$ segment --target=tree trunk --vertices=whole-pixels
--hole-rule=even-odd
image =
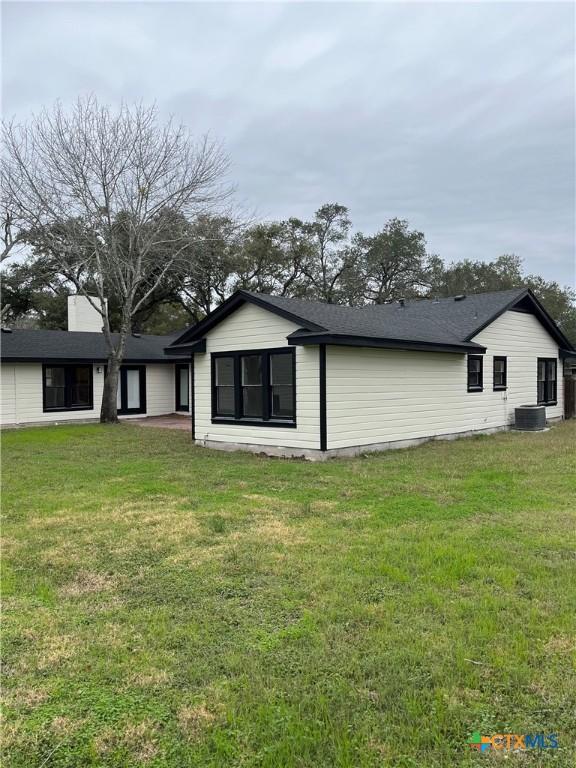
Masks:
[[[100,422],[105,423],[114,424],[119,423],[117,412],[117,395],[120,367],[120,363],[115,357],[109,357],[108,362],[104,385],[100,417]]]

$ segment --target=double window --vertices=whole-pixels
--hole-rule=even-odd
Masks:
[[[238,421],[243,423],[262,424],[274,423],[279,426],[295,426],[296,415],[295,402],[295,361],[294,350],[290,348],[272,349],[273,350],[218,353],[212,355],[212,417],[215,422],[226,421]]]
[[[468,355],[467,364],[467,388],[469,392],[479,392],[483,390],[483,357],[480,355]]]
[[[507,386],[507,358],[503,356],[495,356],[493,359],[493,391],[499,391],[506,390]]]
[[[93,374],[91,365],[56,365],[44,364],[43,369],[43,412],[71,410],[87,410],[93,408]]]
[[[553,405],[557,403],[557,360],[554,358],[538,358],[537,365],[537,400],[538,404]]]

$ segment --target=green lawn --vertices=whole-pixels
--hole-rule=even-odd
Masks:
[[[565,423],[544,434],[509,433],[319,464],[193,449],[185,433],[135,427],[72,426],[23,430],[3,433],[4,768],[66,766],[281,767],[383,766],[430,768],[500,765],[504,756],[473,753],[466,744],[470,733],[559,733],[560,749],[509,755],[510,765],[576,765],[574,638],[576,618],[576,423]]]

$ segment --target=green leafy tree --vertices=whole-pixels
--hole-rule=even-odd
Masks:
[[[358,276],[358,285],[357,292],[365,302],[380,304],[395,298],[419,295],[428,283],[428,259],[425,236],[422,232],[410,229],[407,221],[393,218],[376,234],[369,236],[359,233],[354,238],[354,246],[357,256],[355,260],[355,271]]]

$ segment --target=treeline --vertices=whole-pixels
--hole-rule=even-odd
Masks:
[[[490,262],[464,260],[447,265],[439,256],[429,254],[424,233],[411,228],[407,221],[395,218],[386,222],[379,231],[369,234],[354,232],[348,209],[340,204],[324,204],[309,221],[292,218],[285,221],[242,224],[227,216],[200,216],[193,221],[166,213],[165,229],[176,228],[180,239],[185,227],[187,246],[171,273],[148,298],[133,320],[133,329],[149,333],[166,333],[197,321],[239,288],[261,292],[355,306],[404,298],[423,298],[509,289],[524,286],[531,288],[559,324],[567,336],[576,342],[576,292],[536,275],[524,274],[521,257],[504,254]],[[27,327],[66,328],[66,296],[73,292],[70,277],[61,269],[61,260],[52,260],[45,247],[46,239],[39,243],[29,236],[30,255],[23,263],[14,263],[3,271],[3,292],[4,322]],[[111,296],[110,307],[113,326],[120,309]],[[160,251],[157,255],[159,270],[165,261]],[[54,233],[51,247],[58,248],[58,236]]]

